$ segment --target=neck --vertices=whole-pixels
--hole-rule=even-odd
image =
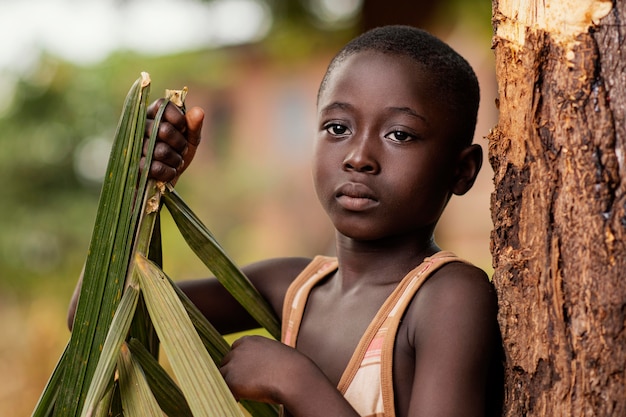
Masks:
[[[420,264],[423,259],[441,250],[437,247],[431,232],[423,238],[409,237],[397,237],[373,241],[357,241],[337,232],[337,254],[343,285],[350,286],[360,283],[367,284],[386,284],[397,283],[410,271]]]

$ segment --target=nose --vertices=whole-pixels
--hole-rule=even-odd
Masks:
[[[376,139],[365,135],[359,138],[353,137],[349,144],[349,148],[343,161],[343,169],[347,171],[353,171],[374,174],[378,173],[380,170],[380,166],[378,162],[378,156],[376,150]]]

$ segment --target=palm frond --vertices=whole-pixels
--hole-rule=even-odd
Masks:
[[[162,253],[159,216],[162,197],[190,246],[232,294],[271,335],[279,337],[279,323],[271,309],[241,271],[237,268],[207,229],[180,197],[165,185],[148,179],[148,171],[138,169],[143,146],[147,102],[150,83],[149,76],[145,72],[130,89],[124,104],[110,157],[85,267],[72,335],[33,413],[33,417],[98,417],[111,415],[132,417],[136,415],[196,417],[201,416],[244,416],[216,366],[231,347],[161,269]],[[243,401],[243,406],[255,417],[273,417],[277,415],[277,406]],[[167,96],[155,117],[147,148],[146,167],[150,164],[159,123],[168,100]],[[159,364],[157,355],[159,343],[163,347],[178,381],[178,386]],[[186,88],[173,97],[183,109]]]

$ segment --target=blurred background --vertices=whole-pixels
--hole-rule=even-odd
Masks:
[[[66,309],[86,254],[110,146],[126,92],[142,70],[152,75],[151,100],[161,97],[165,89],[189,86],[188,106],[199,105],[206,110],[204,137],[195,161],[176,188],[239,265],[272,256],[332,253],[332,230],[314,196],[309,163],[313,138],[316,90],[330,59],[344,43],[362,31],[380,25],[398,23],[424,27],[449,43],[472,63],[481,83],[482,100],[475,140],[485,149],[485,163],[476,185],[466,196],[453,198],[436,233],[439,245],[467,258],[491,273],[489,200],[492,189],[492,172],[486,157],[488,130],[496,123],[496,89],[491,42],[491,1],[483,0],[134,0],[0,0],[0,159],[0,376],[0,416],[29,416],[68,339]],[[164,270],[176,280],[202,277],[210,274],[185,245],[166,212],[163,216]]]

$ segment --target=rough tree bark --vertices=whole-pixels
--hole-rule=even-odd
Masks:
[[[495,190],[492,196],[494,279],[500,299],[500,321],[506,354],[505,416],[626,416],[626,164],[625,160],[626,144],[626,2],[605,0],[493,0],[494,44],[499,91],[500,120],[490,135],[490,160],[495,172]]]

